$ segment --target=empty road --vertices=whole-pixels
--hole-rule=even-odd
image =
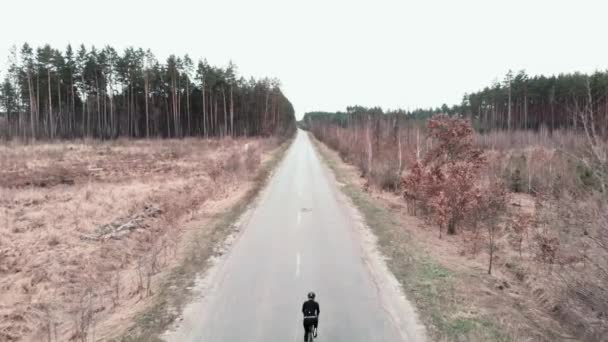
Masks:
[[[243,219],[241,231],[228,252],[220,260],[204,281],[208,283],[201,296],[185,309],[181,323],[163,336],[170,341],[224,342],[263,341],[301,341],[303,337],[301,306],[309,291],[315,291],[321,308],[318,341],[347,342],[394,341],[422,341],[424,333],[418,324],[410,307],[395,286],[389,286],[382,273],[388,273],[374,266],[380,258],[371,256],[362,239],[361,227],[351,206],[340,191],[331,173],[321,161],[306,133],[300,131],[266,188],[261,194],[256,205]]]

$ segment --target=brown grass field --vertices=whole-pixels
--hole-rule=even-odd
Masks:
[[[0,341],[86,341],[118,336],[128,325],[129,320],[145,309],[164,276],[180,262],[182,247],[191,231],[202,231],[212,229],[208,223],[213,216],[228,207],[250,188],[257,171],[278,143],[275,139],[206,140],[186,139],[176,140],[57,143],[26,145],[11,143],[0,147],[0,289]]]

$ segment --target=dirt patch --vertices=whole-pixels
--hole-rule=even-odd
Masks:
[[[210,223],[213,218],[222,214],[257,183],[262,163],[277,146],[275,139],[249,139],[212,141],[187,139],[159,141],[128,141],[24,145],[10,144],[0,147],[0,232],[0,341],[82,341],[105,339],[120,336],[139,313],[156,304],[168,274],[184,260],[193,232],[199,236],[198,244],[213,243],[216,226]]]

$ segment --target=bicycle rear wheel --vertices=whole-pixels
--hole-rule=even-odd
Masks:
[[[308,329],[308,337],[307,342],[313,342],[314,338],[314,325],[311,325]]]

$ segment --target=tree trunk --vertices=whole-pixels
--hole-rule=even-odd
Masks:
[[[401,175],[402,169],[402,148],[401,139],[401,135],[398,135],[398,169],[399,175]]]
[[[35,114],[35,110],[33,88],[33,82],[32,80],[30,71],[28,69],[28,85],[29,91],[28,89],[30,100],[30,116],[31,132],[32,138],[35,142],[36,138],[36,133],[35,129],[36,125]]]
[[[81,99],[82,105],[82,120],[81,124],[82,130],[82,135],[87,137],[88,133],[87,127],[88,111],[88,106],[86,106],[86,102],[87,98],[86,94],[85,85],[84,75],[81,75],[81,81],[83,85],[83,98]],[[83,72],[84,74],[84,69]]]
[[[448,222],[448,228],[447,233],[450,235],[455,235],[456,233],[456,223],[454,219],[450,219]]]
[[[231,129],[230,127],[231,134],[234,138],[234,113],[233,94],[233,90],[231,85],[230,90],[230,111]]]
[[[555,119],[554,108],[554,104],[555,103],[551,102],[551,131],[552,133],[555,129]]]
[[[128,91],[127,90],[127,95],[126,102],[128,115],[127,116],[127,134],[130,138],[132,135],[132,121],[133,113],[131,103],[132,103],[131,99],[133,95],[132,92],[132,88],[130,80],[129,79],[129,83],[127,87]],[[130,75],[130,70],[129,73]]]
[[[511,112],[512,102],[512,93],[511,80],[509,80],[508,99],[508,120],[507,118],[508,124],[508,130],[510,133],[511,129],[512,111]]]
[[[420,140],[419,131],[419,127],[416,127],[416,161],[419,162],[420,162]]]
[[[114,138],[117,133],[117,129],[114,117],[114,99],[113,84],[112,71],[110,68],[109,80],[108,78],[110,91],[109,97],[110,111],[110,135]]]
[[[228,123],[227,114],[226,101],[225,90],[223,86],[222,88],[223,107],[224,117],[224,128],[222,136],[226,136],[228,132]]]
[[[74,138],[75,122],[75,105],[74,88],[73,75],[71,69],[70,72],[70,96],[71,100],[70,109],[70,122],[69,124],[70,128],[69,128],[71,133],[70,134],[71,138]]]
[[[40,76],[38,72],[36,75],[36,107],[35,105],[36,111],[36,120],[37,122],[36,133],[41,135],[45,133],[45,122],[46,120],[41,119],[40,106],[40,83],[39,78]]]
[[[373,169],[373,152],[371,136],[371,131],[370,133],[371,127],[371,115],[368,115],[368,122],[366,131],[367,131],[366,137],[367,135],[368,151],[368,177],[371,176]]]
[[[202,96],[203,120],[203,133],[205,138],[208,138],[207,125],[207,120],[206,105],[205,101],[206,95],[205,87],[204,78],[202,78],[201,86]]]
[[[54,123],[52,109],[52,102],[51,87],[50,70],[50,66],[47,70],[48,80],[48,93],[49,99],[48,97],[49,107],[49,111],[48,115],[49,119],[49,135],[52,140],[54,137]]]
[[[218,135],[218,121],[217,104],[217,99],[214,99],[214,127],[215,135]]]
[[[168,96],[164,96],[165,105],[165,109],[166,115],[165,114],[166,120],[166,126],[167,134],[167,138],[170,138],[171,136],[170,129],[171,131],[170,118],[170,112],[168,104]]]
[[[527,94],[528,93],[524,94],[524,105],[523,103],[524,109],[524,129],[526,130],[529,128],[528,123],[528,117],[527,100]]]
[[[262,134],[265,134],[267,129],[267,122],[268,106],[268,102],[270,93],[271,92],[267,91],[266,96],[265,106],[264,115],[262,122]]]
[[[58,115],[60,131],[64,133],[64,135],[66,130],[65,127],[64,120],[64,116],[62,112],[61,88],[61,79],[58,74],[57,81],[58,105]]]
[[[96,132],[98,136],[99,136],[102,131],[102,123],[101,119],[100,100],[99,101],[100,94],[100,90],[98,77],[97,73],[97,69],[95,69],[95,80],[96,94],[95,98],[96,102],[97,118],[97,125]]]
[[[182,137],[184,136],[183,131],[183,127],[181,123],[181,76],[178,71],[177,84],[176,91],[177,97],[177,101],[176,106],[177,110],[178,124],[179,132],[180,132],[179,136]]]
[[[145,101],[146,121],[146,137],[149,138],[149,106],[148,102],[149,94],[149,73],[150,72],[146,71],[145,78],[144,82],[145,82],[144,88],[145,90]]]
[[[186,78],[187,83],[186,84],[186,98],[187,102],[186,104],[187,114],[186,112],[187,118],[187,135],[191,135],[192,134],[191,127],[190,107],[189,94],[190,94],[189,87],[189,78]]]
[[[175,75],[172,80],[172,98],[173,96],[172,105],[173,112],[174,126],[174,132],[175,136],[179,137],[180,136],[179,127],[179,117],[177,103],[177,93]]]

